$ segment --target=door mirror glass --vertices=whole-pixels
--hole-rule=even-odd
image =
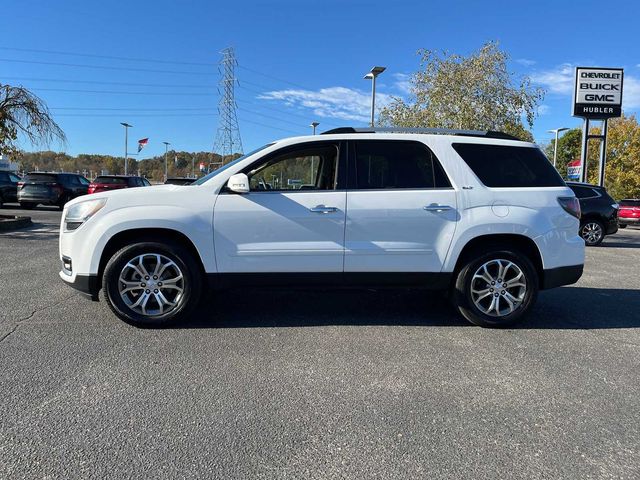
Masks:
[[[231,191],[237,193],[250,193],[249,180],[246,174],[240,173],[231,176],[227,183],[227,188]]]

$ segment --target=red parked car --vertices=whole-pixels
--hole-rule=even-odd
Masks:
[[[135,176],[113,175],[103,175],[95,178],[90,184],[88,190],[89,194],[118,189],[136,187],[151,186],[148,180],[142,177]]]
[[[640,199],[624,199],[619,202],[620,207],[619,208],[618,216],[619,224],[620,228],[624,228],[628,225],[633,225],[640,226]]]

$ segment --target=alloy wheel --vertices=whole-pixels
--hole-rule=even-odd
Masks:
[[[503,317],[512,313],[520,307],[524,301],[527,291],[527,284],[523,270],[512,261],[503,259],[493,259],[480,266],[473,275],[471,282],[471,296],[474,304],[482,313],[494,317]]]
[[[596,222],[589,222],[584,225],[581,230],[581,235],[584,240],[589,244],[594,244],[599,242],[602,237],[603,232],[600,224]]]
[[[134,312],[149,317],[164,315],[175,309],[185,292],[185,284],[182,272],[176,263],[164,255],[153,253],[145,253],[137,256],[128,261],[122,269],[118,279],[119,294],[126,305]]]

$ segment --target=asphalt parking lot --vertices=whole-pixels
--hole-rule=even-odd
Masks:
[[[57,232],[60,212],[42,207],[32,212],[34,227],[0,235],[0,478],[403,478],[544,479],[633,478],[640,477],[640,229],[621,230],[598,248],[588,249],[585,274],[578,284],[542,293],[533,315],[519,328],[498,331],[473,327],[455,317],[438,295],[391,291],[301,292],[243,291],[214,296],[185,326],[167,330],[140,330],[118,321],[104,304],[88,301],[58,281]]]

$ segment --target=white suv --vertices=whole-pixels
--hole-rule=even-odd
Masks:
[[[106,192],[76,199],[65,205],[60,234],[61,279],[97,300],[99,290],[114,313],[123,320],[138,325],[161,325],[189,316],[206,288],[218,289],[248,285],[315,286],[419,287],[446,290],[456,309],[468,320],[482,326],[505,326],[523,317],[533,306],[539,290],[577,282],[583,272],[584,243],[578,234],[580,209],[577,199],[537,146],[496,132],[340,128],[318,136],[290,138],[271,143],[228,164],[188,186],[171,185]]]

